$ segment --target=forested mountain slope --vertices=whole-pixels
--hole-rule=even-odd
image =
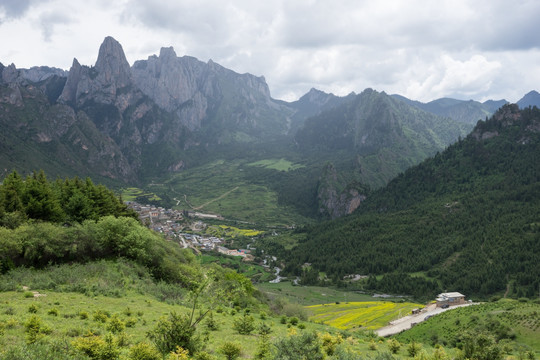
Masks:
[[[368,286],[383,288],[387,291],[414,291],[405,285],[418,280],[399,273],[423,272],[438,283],[429,283],[427,287],[433,292],[443,289],[459,291],[468,295],[483,296],[507,291],[509,296],[535,296],[540,284],[540,120],[540,110],[536,108],[518,109],[517,105],[505,105],[489,121],[480,121],[470,135],[442,152],[401,174],[384,188],[373,194],[353,215],[336,221],[326,222],[308,229],[302,242],[291,251],[281,254],[287,259],[289,273],[301,274],[300,265],[305,263],[337,280],[347,274],[391,274],[378,281],[372,278]]]

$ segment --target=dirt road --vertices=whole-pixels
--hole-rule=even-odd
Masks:
[[[465,306],[473,305],[473,303],[469,303],[465,304],[453,306],[446,309],[441,308],[436,306],[435,304],[431,304],[425,307],[419,314],[413,315],[409,315],[393,321],[389,325],[375,331],[378,335],[384,337],[396,334],[409,329],[416,324],[421,322],[432,316],[442,313],[442,312]]]

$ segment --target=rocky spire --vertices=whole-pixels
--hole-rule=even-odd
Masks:
[[[104,41],[100,47],[97,61],[95,67],[99,74],[106,83],[114,83],[118,89],[131,83],[131,77],[130,66],[126,58],[121,44],[112,37],[109,36],[104,39]]]
[[[59,98],[58,101],[62,103],[69,103],[73,104],[76,102],[77,92],[78,85],[81,79],[82,75],[82,67],[76,58],[74,58],[73,62],[68,75],[67,80],[62,93]]]

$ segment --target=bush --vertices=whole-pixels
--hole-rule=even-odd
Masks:
[[[43,336],[52,332],[52,331],[49,327],[42,323],[42,319],[35,315],[32,315],[24,324],[26,336],[26,340],[27,344],[32,344],[43,337]]]
[[[227,360],[233,360],[239,357],[241,353],[241,348],[240,344],[232,342],[225,342],[219,347],[218,351],[225,356]]]
[[[272,331],[271,327],[265,323],[261,323],[259,324],[258,333],[260,335],[268,335],[273,332]]]
[[[15,311],[13,307],[7,307],[5,311],[4,312],[5,315],[14,315],[15,313]]]
[[[101,360],[114,360],[118,359],[119,355],[119,351],[113,337],[110,334],[102,338],[98,336],[80,337],[73,341],[72,344],[78,351],[86,355],[92,359]]]
[[[121,332],[125,330],[125,323],[121,320],[120,320],[116,314],[114,315],[113,315],[109,322],[107,326],[107,330],[115,334]]]
[[[213,314],[212,312],[209,312],[206,318],[205,325],[207,329],[211,331],[215,331],[219,330],[219,326],[218,322],[214,319]]]
[[[196,353],[194,358],[196,359],[194,360],[216,360],[216,357],[204,351],[203,351]]]
[[[132,317],[130,317],[126,319],[125,324],[126,327],[130,328],[134,327],[137,322],[137,319]]]
[[[296,326],[298,324],[299,320],[297,317],[291,317],[289,320],[289,322],[291,325]]]
[[[88,318],[89,316],[88,312],[84,311],[80,311],[78,315],[81,320],[89,319]]]
[[[128,355],[128,360],[161,360],[162,358],[160,353],[153,345],[143,342],[137,344],[130,347]]]
[[[307,332],[300,335],[293,335],[286,338],[282,338],[277,341],[275,345],[276,349],[276,359],[282,359],[299,360],[304,359],[317,360],[321,360],[325,358],[325,354],[322,351],[321,343],[316,333],[312,332]]]
[[[390,351],[394,354],[396,354],[399,350],[401,346],[401,345],[398,340],[395,339],[391,339],[387,341],[387,344]]]
[[[28,309],[28,312],[31,313],[36,314],[38,311],[38,306],[35,304],[31,304]]]
[[[244,335],[248,335],[255,329],[254,320],[253,316],[245,314],[240,318],[234,320],[233,325],[233,329],[237,331],[239,334]]]
[[[408,345],[407,350],[407,352],[410,357],[414,357],[418,354],[419,354],[422,348],[422,346],[414,341],[413,341]]]
[[[200,340],[198,336],[195,336],[195,332],[196,328],[191,324],[190,319],[187,315],[181,315],[171,312],[167,318],[163,317],[159,320],[155,328],[146,335],[151,339],[158,350],[164,355],[176,350],[177,346],[187,350],[191,353],[195,353],[198,349]]]
[[[94,321],[103,323],[107,322],[108,318],[108,317],[107,313],[106,313],[101,310],[96,310],[93,315],[93,319]]]
[[[47,314],[50,315],[54,316],[58,316],[58,310],[56,308],[52,308],[48,310]]]

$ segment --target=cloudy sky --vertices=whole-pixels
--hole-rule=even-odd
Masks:
[[[503,99],[516,102],[528,91],[540,88],[540,1],[536,0],[293,0],[32,0],[2,0],[0,4],[0,61],[5,65],[13,63],[20,69],[43,64],[68,70],[75,56],[81,64],[91,65],[95,63],[99,47],[105,36],[112,36],[121,43],[130,63],[158,53],[161,47],[173,46],[178,56],[189,55],[206,62],[210,59],[237,72],[264,75],[274,98],[295,100],[313,87],[339,95],[345,95],[352,91],[359,92],[368,87],[389,93],[398,93],[413,99],[428,101],[445,96],[474,100]]]

